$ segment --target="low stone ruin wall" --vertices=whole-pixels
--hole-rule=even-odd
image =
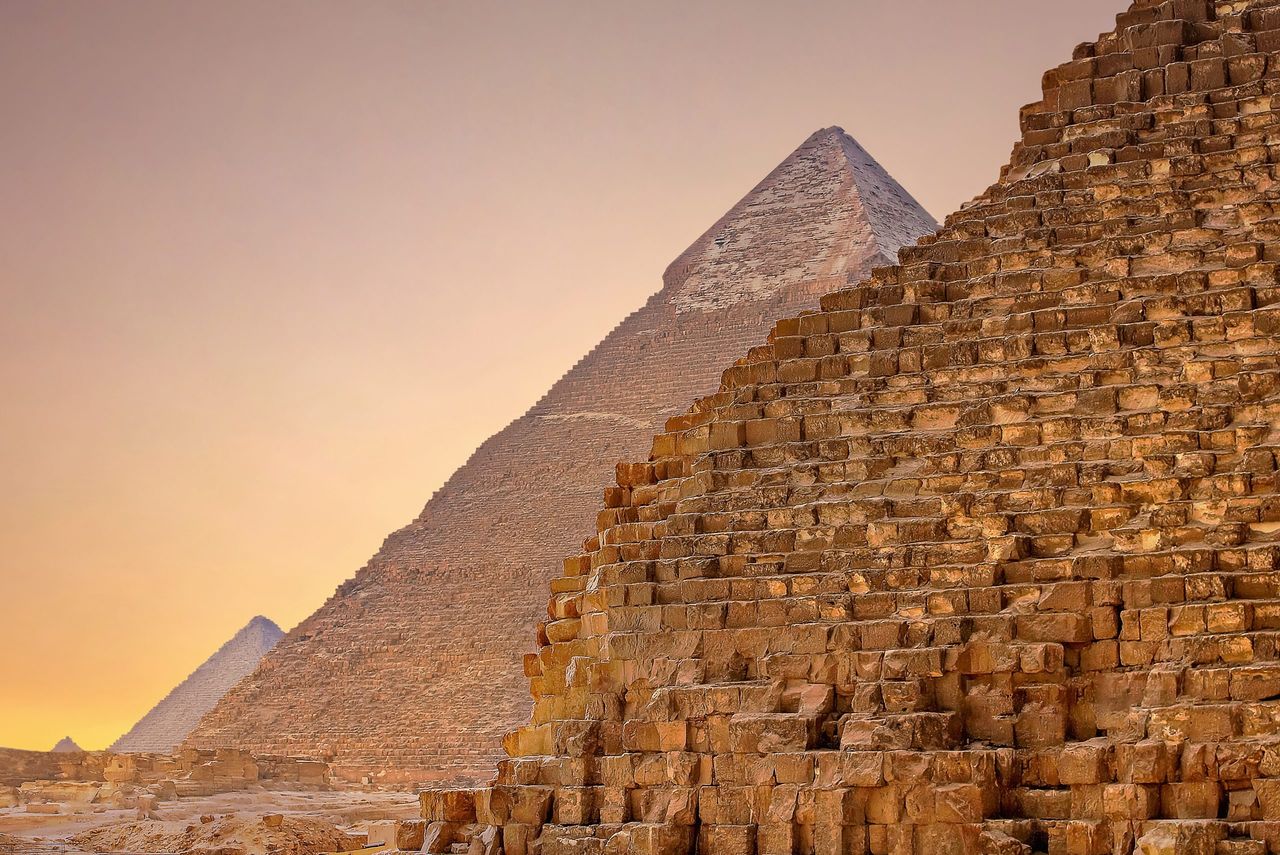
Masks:
[[[59,758],[65,755],[47,752],[0,748],[0,786],[16,787],[26,781],[42,779],[52,779],[58,777],[61,769]]]
[[[56,753],[0,749],[0,807],[71,801],[128,798],[142,791],[163,799],[238,791],[252,787],[280,789],[328,789],[331,781],[327,763],[316,759],[253,754],[235,749],[205,750],[185,750],[176,755],[93,752]]]

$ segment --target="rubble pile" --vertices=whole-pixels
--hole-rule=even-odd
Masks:
[[[352,852],[361,849],[365,841],[361,836],[348,834],[321,820],[272,814],[261,817],[205,817],[207,821],[184,824],[151,820],[106,826],[76,835],[67,842],[89,852],[143,852],[161,855],[195,855],[199,853],[218,853],[222,855],[317,855],[321,853]]]

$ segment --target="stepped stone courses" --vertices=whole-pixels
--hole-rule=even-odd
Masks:
[[[1280,2],[1142,1],[1119,16],[1117,28],[1044,77],[1044,99],[1022,111],[1022,137],[1000,182],[867,282],[824,295],[820,310],[779,322],[768,342],[725,371],[721,389],[666,425],[646,462],[619,466],[592,539],[552,585],[548,620],[526,662],[536,706],[530,723],[511,734],[492,788],[424,793],[425,849],[436,853],[470,840],[472,852],[555,855],[842,855],[1104,855],[1257,855],[1280,852],[1280,353]]]
[[[154,707],[125,734],[109,747],[109,751],[117,753],[144,752],[169,753],[174,752],[200,721],[230,689],[251,672],[284,634],[273,621],[258,615],[242,628],[216,652]]]
[[[351,780],[376,771],[381,782],[487,777],[501,756],[501,735],[528,719],[531,705],[520,661],[529,637],[545,610],[545,591],[594,519],[600,491],[612,480],[616,461],[644,454],[655,431],[696,396],[715,390],[721,367],[763,339],[774,320],[816,305],[819,295],[858,280],[895,257],[899,245],[936,229],[936,223],[840,128],[816,132],[668,268],[662,290],[623,322],[522,417],[483,444],[431,500],[414,523],[390,536],[371,562],[278,645],[249,678],[233,689],[187,741],[198,747],[237,746],[264,753],[332,755],[334,775]]]

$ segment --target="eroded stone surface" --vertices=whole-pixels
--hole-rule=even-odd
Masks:
[[[545,614],[545,591],[594,519],[599,491],[611,481],[616,460],[642,455],[666,418],[685,409],[692,398],[715,389],[722,366],[764,338],[773,320],[816,305],[819,295],[864,277],[873,265],[888,263],[900,243],[935,229],[936,224],[841,128],[816,132],[667,269],[663,289],[623,322],[522,417],[484,444],[430,501],[415,522],[388,538],[382,550],[319,611],[289,634],[203,722],[188,743],[200,747],[232,745],[260,752],[333,756],[333,774],[355,779],[375,771],[379,781],[488,776],[501,753],[501,735],[527,719],[531,707],[520,660],[537,620]]]
[[[620,466],[592,539],[551,588],[550,618],[526,664],[536,702],[531,723],[510,735],[495,787],[424,795],[427,834],[460,843],[492,828],[508,855],[699,853],[703,855],[961,855],[1044,852],[1056,855],[1280,853],[1280,276],[1280,3],[1138,0],[1109,32],[1044,77],[1044,99],[1022,111],[1023,135],[1000,182],[867,282],[823,296],[820,310],[778,322],[770,341],[724,372],[722,389],[666,425],[646,462]]]

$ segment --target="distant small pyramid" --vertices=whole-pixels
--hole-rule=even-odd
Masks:
[[[72,753],[83,752],[83,749],[73,740],[69,736],[65,736],[50,750],[55,753]]]
[[[176,749],[206,713],[211,710],[229,689],[254,670],[264,655],[273,648],[284,633],[274,622],[264,616],[255,616],[225,644],[153,708],[123,736],[110,746],[110,751],[122,753],[151,752],[169,753]]]

